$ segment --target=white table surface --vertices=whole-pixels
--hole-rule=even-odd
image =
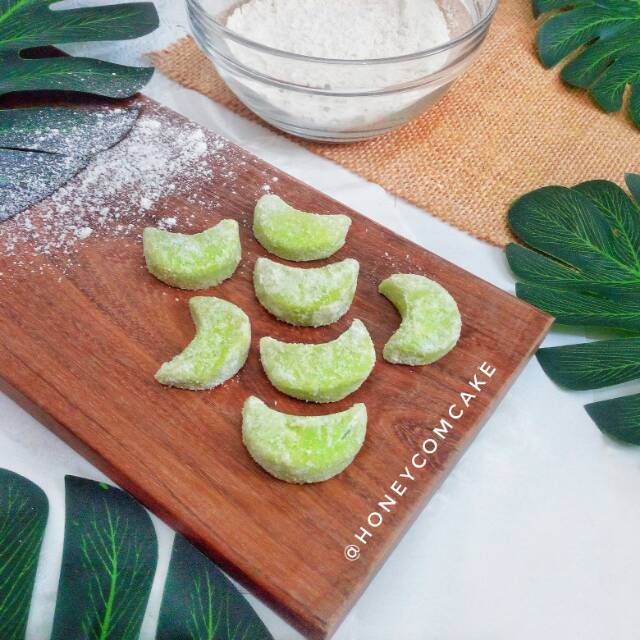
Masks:
[[[636,640],[640,635],[640,555],[637,544],[640,534],[640,449],[618,445],[603,437],[582,409],[582,403],[610,396],[616,391],[568,393],[553,386],[535,360],[530,363],[460,463],[396,549],[338,631],[335,640]],[[345,170],[183,88],[156,74],[146,93],[349,206],[510,292],[514,283],[501,251],[474,239]],[[29,624],[28,640],[45,640],[51,627],[62,548],[65,473],[103,480],[102,474],[4,396],[0,395],[0,465],[26,475],[46,490],[52,507],[38,574],[35,603]],[[186,18],[180,0],[158,0],[163,26],[151,36],[128,43],[86,45],[67,49],[119,62],[142,63],[141,53],[165,46],[186,33]],[[152,640],[173,533],[156,519],[160,543],[160,563],[141,639]],[[299,634],[253,597],[248,596],[277,640],[299,640]],[[547,346],[583,338],[585,334],[555,331],[546,341]]]

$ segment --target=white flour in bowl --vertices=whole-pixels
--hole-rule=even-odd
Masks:
[[[445,14],[436,0],[248,0],[234,9],[225,20],[227,28],[249,40],[283,51],[316,58],[356,61],[389,58],[417,53],[446,43],[451,37]],[[401,84],[419,81],[445,65],[448,54],[442,53],[400,63],[352,64],[335,64],[298,60],[263,52],[229,41],[230,51],[244,67],[268,77],[309,88],[351,93],[388,90]],[[223,76],[234,90],[234,82],[243,84],[239,93],[249,92],[249,101],[261,101],[265,112],[272,111],[272,120],[277,123],[279,110],[298,120],[301,127],[335,130],[354,129],[385,121],[394,114],[422,100],[440,87],[419,88],[380,96],[344,97],[317,95],[271,86],[267,83],[223,72]]]
[[[228,19],[225,26],[248,39],[276,49],[307,56],[351,60],[358,60],[393,57],[419,52],[446,42],[450,36],[443,12],[434,0],[250,0],[235,9]],[[333,77],[328,72],[325,79],[328,84],[332,84]],[[310,78],[310,83],[316,84],[317,80]]]

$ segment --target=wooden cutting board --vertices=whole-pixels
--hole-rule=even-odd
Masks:
[[[38,232],[39,251],[25,241],[0,258],[0,369],[4,390],[169,524],[180,531],[311,638],[326,638],[331,634],[474,437],[546,333],[552,319],[524,303],[259,160],[207,132],[208,148],[202,160],[211,170],[210,177],[172,177],[177,188],[156,193],[156,200],[122,214],[120,229],[112,220],[69,247],[42,250],[53,216],[58,220],[77,212],[92,218],[78,194],[87,193],[82,174],[70,182],[65,199],[57,195],[0,226],[0,246],[27,224]],[[169,288],[149,275],[142,264],[141,229],[168,217],[176,218],[174,230],[194,232],[230,216],[240,221],[243,260],[234,278],[204,293],[219,296],[240,306],[251,317],[253,337],[249,360],[237,377],[210,392],[193,392],[164,388],[152,378],[159,365],[181,350],[194,335],[187,302],[192,293]],[[296,207],[319,212],[348,214],[353,221],[346,246],[330,259],[357,258],[362,266],[356,297],[348,314],[332,326],[316,329],[293,328],[272,318],[255,299],[251,279],[255,257],[268,255],[251,235],[252,208],[267,186]],[[251,393],[284,412],[315,415],[343,410],[356,402],[365,402],[369,415],[368,438],[354,463],[337,478],[313,486],[292,486],[271,478],[254,464],[241,443],[241,406]],[[259,366],[258,339],[267,334],[286,341],[322,342],[336,338],[357,317],[367,325],[379,356],[373,374],[358,391],[339,403],[317,406],[287,398],[272,387]],[[384,363],[380,353],[400,320],[393,306],[376,291],[379,281],[396,272],[421,273],[438,281],[453,294],[463,314],[463,333],[456,349],[431,367],[406,367]],[[142,110],[168,127],[197,129],[177,115],[145,99]],[[104,213],[114,207],[122,211],[127,198],[116,190],[106,198]]]

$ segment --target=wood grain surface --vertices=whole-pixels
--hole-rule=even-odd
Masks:
[[[177,195],[162,198],[123,235],[102,231],[77,244],[70,259],[54,251],[33,257],[27,244],[0,258],[0,377],[6,390],[60,436],[262,598],[311,638],[328,638],[471,441],[547,331],[551,319],[522,302],[229,144],[208,157],[213,177],[198,184],[198,201]],[[153,278],[144,267],[140,234],[143,227],[169,215],[177,217],[176,231],[197,232],[228,216],[240,221],[243,258],[236,275],[218,287],[197,294],[213,294],[239,305],[252,319],[252,347],[247,364],[236,377],[212,391],[193,392],[162,387],[152,377],[160,364],[181,350],[194,335],[187,302],[192,293],[172,289]],[[251,278],[256,257],[267,255],[251,234],[252,209],[266,185],[299,209],[351,215],[353,222],[346,246],[330,259],[310,266],[351,257],[359,259],[361,271],[355,300],[348,314],[332,326],[317,329],[297,328],[278,322],[255,300]],[[370,417],[365,445],[353,464],[337,478],[313,486],[292,486],[272,478],[255,465],[241,443],[241,406],[251,393],[284,412],[315,415],[343,410],[356,402],[365,402]],[[379,357],[373,373],[358,391],[337,404],[311,405],[285,397],[270,385],[259,363],[257,344],[265,334],[287,341],[323,342],[336,337],[359,317],[370,330]],[[410,367],[387,364],[381,356],[384,343],[398,326],[399,318],[393,306],[376,291],[379,281],[396,272],[422,273],[444,285],[458,301],[464,322],[458,348],[430,367]],[[0,226],[0,238],[14,232],[25,215],[46,235],[46,201]],[[184,121],[177,115],[144,99],[142,108],[174,123]],[[433,433],[445,417],[452,427]],[[413,480],[399,477],[408,465]],[[473,390],[474,374],[482,384]]]

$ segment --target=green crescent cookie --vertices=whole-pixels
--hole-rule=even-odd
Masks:
[[[383,355],[388,362],[399,364],[416,365],[425,365],[437,360],[453,349],[459,338],[461,330],[461,317],[457,304],[451,295],[439,284],[422,276],[414,274],[394,274],[379,285],[379,292],[389,299],[397,309],[403,318],[399,328],[384,346]]]
[[[322,267],[312,268],[291,267],[263,258],[258,258],[254,271],[254,286],[256,295],[261,304],[271,313],[279,319],[292,325],[317,327],[333,323],[348,311],[355,293],[359,269],[358,260],[348,259]]]
[[[350,328],[335,340],[321,344],[284,343],[269,337],[263,337],[260,341],[260,357],[262,365],[271,383],[280,391],[294,398],[320,403],[339,401],[360,387],[370,374],[375,364],[376,355],[372,340],[364,324],[359,320],[354,320]]]
[[[251,396],[244,402],[242,427],[243,441],[253,459],[265,470],[275,477],[288,482],[301,484],[327,480],[344,470],[353,460],[364,442],[367,423],[367,412],[364,404],[356,404],[346,411],[322,416],[299,416],[286,414],[270,409],[258,397]]]
[[[321,259],[329,257],[343,246],[352,220],[346,215],[327,215],[304,212],[293,208],[276,195],[268,194],[261,197],[256,204],[253,221],[253,231],[256,238],[266,250],[283,259],[294,261],[305,261]]]
[[[232,377],[240,370],[246,361],[250,347],[251,333],[249,318],[240,308],[231,303],[215,297],[196,296],[190,299],[189,306],[196,328],[196,335],[184,351],[160,367],[155,377],[161,384],[193,390],[211,389]]]
[[[209,229],[192,235],[170,232],[152,227],[145,228],[143,234],[143,245],[145,258],[148,270],[157,278],[168,285],[189,290],[204,289],[218,284],[233,275],[241,259],[241,249],[238,224],[236,220],[226,219]]]

